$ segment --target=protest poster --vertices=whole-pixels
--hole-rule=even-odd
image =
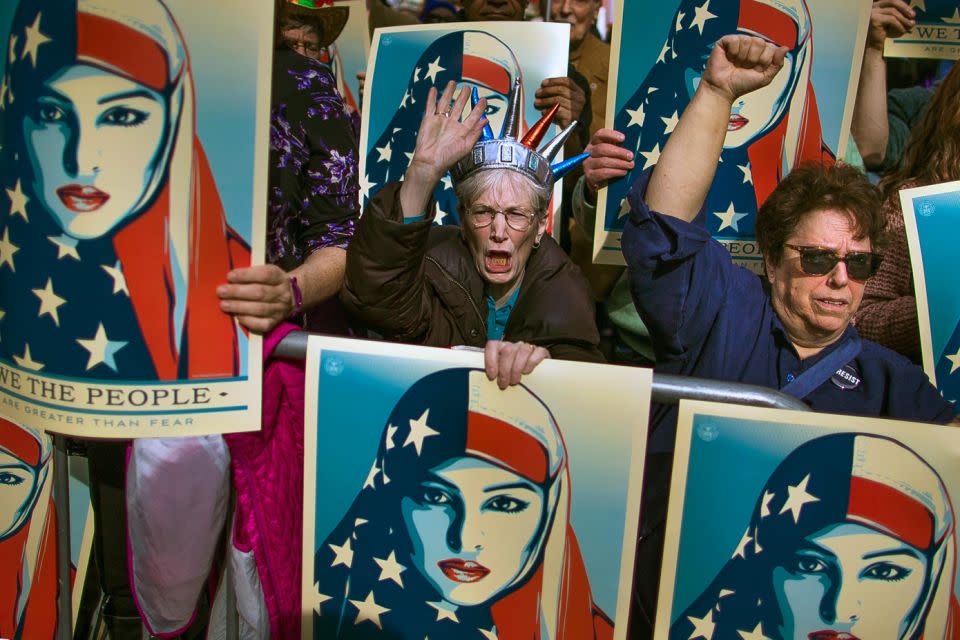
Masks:
[[[681,401],[655,635],[655,639],[724,638],[953,638],[957,603],[955,519],[951,498],[960,492],[960,445],[953,427],[892,420]]]
[[[260,417],[261,339],[243,331],[231,316],[222,312],[216,290],[231,269],[262,262],[264,248],[270,73],[273,20],[271,3],[248,3],[230,8],[187,0],[22,0],[0,6],[0,41],[5,42],[0,120],[2,127],[0,214],[0,414],[38,428],[91,438],[181,435],[257,429]]]
[[[486,113],[493,135],[500,136],[507,112],[510,90],[515,79],[520,79],[522,101],[520,131],[524,132],[542,116],[534,106],[533,96],[544,79],[568,75],[569,25],[552,23],[476,22],[439,25],[419,25],[379,29],[375,32],[366,79],[360,145],[361,206],[389,182],[401,180],[412,156],[429,89],[435,86],[440,93],[451,79],[467,89],[477,88],[479,97],[488,100]],[[451,177],[448,172],[434,190],[437,224],[459,224],[459,215]],[[553,207],[561,200],[561,185],[559,180],[554,186]],[[554,124],[544,136],[544,143],[560,131]],[[562,160],[562,149],[553,162]],[[552,229],[552,212],[547,229]]]
[[[606,122],[626,136],[623,146],[634,153],[635,169],[599,191],[594,234],[594,263],[623,264],[619,240],[630,209],[626,199],[631,186],[658,162],[660,153],[699,84],[703,69],[715,42],[727,34],[755,35],[789,48],[783,68],[768,86],[743,96],[734,103],[716,176],[705,204],[705,226],[725,246],[738,264],[760,273],[764,267],[754,232],[756,211],[786,173],[803,161],[830,162],[845,155],[870,11],[871,0],[852,0],[840,3],[833,0],[670,0],[658,3],[618,2],[612,50]]]
[[[58,531],[55,500],[70,500],[71,563],[73,584],[72,600],[75,624],[92,541],[92,516],[84,463],[71,464],[69,495],[57,496],[53,486],[53,449],[51,437],[43,432],[0,418],[0,637],[42,640],[53,640],[56,636],[58,609],[57,605],[58,583],[57,540]]]
[[[916,13],[916,26],[899,38],[887,38],[884,48],[884,55],[890,57],[948,59],[953,60],[960,59],[960,2],[956,0],[911,0],[909,4]]]
[[[359,113],[361,96],[360,85],[357,73],[365,71],[370,47],[370,37],[368,15],[364,0],[335,0],[335,6],[348,8],[349,14],[343,30],[332,45],[328,48],[327,57],[337,81],[337,86],[349,110]]]
[[[930,379],[947,399],[954,402],[960,399],[960,296],[956,286],[956,249],[952,240],[960,220],[960,181],[901,190],[900,197],[913,274],[923,368]]]
[[[565,637],[626,639],[652,376],[650,370],[551,360],[544,361],[518,385],[503,390],[485,377],[482,353],[313,336],[308,349],[306,393],[303,570],[303,639],[362,638],[380,632],[397,639],[492,638],[519,640],[565,629]],[[606,392],[612,388],[630,388],[615,404]]]

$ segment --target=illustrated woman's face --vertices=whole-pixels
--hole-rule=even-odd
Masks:
[[[464,90],[470,91],[473,86],[477,86],[479,99],[486,98],[487,104],[485,115],[492,130],[495,136],[499,137],[507,111],[508,101],[508,97],[505,95],[483,86],[470,83],[463,83]]]
[[[920,603],[928,567],[926,557],[915,548],[897,539],[857,524],[845,523],[827,528],[807,539],[807,544],[796,550],[785,566],[774,568],[773,587],[783,619],[782,636],[785,640],[882,640],[902,638]]]
[[[164,139],[167,109],[166,102],[162,95],[138,83],[88,65],[73,65],[53,76],[44,85],[44,89],[24,119],[23,130],[26,147],[34,178],[34,190],[52,217],[68,235],[78,239],[96,238],[111,232],[117,225],[134,214],[157,168]]]
[[[517,578],[533,551],[543,516],[544,496],[539,487],[513,473],[472,457],[461,457],[434,468],[411,496],[402,498],[401,510],[412,545],[412,559],[419,572],[434,586],[446,602],[459,606],[472,606],[487,603]]]
[[[766,86],[742,96],[734,102],[729,118],[724,145],[725,149],[741,147],[769,131],[786,108],[793,94],[793,78],[795,71],[795,59],[793,53],[787,53],[783,66],[771,82]],[[687,69],[686,78],[687,88],[691,99],[700,81],[703,67],[696,71]]]
[[[34,469],[17,458],[0,450],[0,539],[5,537],[17,521],[33,491],[36,478]]]

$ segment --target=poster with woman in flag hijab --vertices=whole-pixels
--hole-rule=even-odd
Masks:
[[[946,399],[955,402],[960,401],[960,294],[956,285],[956,254],[955,231],[960,223],[960,181],[900,190],[900,197],[911,263],[916,302],[922,361],[924,370]]]
[[[533,105],[533,96],[543,79],[566,76],[568,63],[569,25],[548,23],[501,22],[478,22],[423,25],[378,29],[375,34],[367,73],[362,114],[360,177],[362,206],[387,183],[401,180],[412,157],[429,87],[441,89],[452,80],[469,90],[475,87],[480,98],[487,98],[486,116],[494,134],[499,137],[507,110],[510,90],[515,79],[520,79],[522,101],[520,131],[524,132],[543,115]],[[438,224],[459,224],[459,217],[450,174],[444,176],[434,193],[437,210],[435,219]],[[554,202],[560,202],[561,185],[559,180],[554,188]],[[560,131],[554,124],[546,135],[548,139]]]
[[[647,369],[547,360],[518,384],[501,389],[484,374],[482,353],[314,336],[309,343],[305,397],[302,639],[307,640],[357,640],[380,637],[402,640],[529,639],[626,640],[652,375]],[[632,391],[613,405],[604,389],[627,387]]]
[[[190,435],[259,429],[261,338],[241,328],[234,316],[223,311],[218,290],[232,270],[263,263],[266,207],[266,158],[269,141],[269,80],[273,24],[271,3],[246,3],[225,12],[222,7],[185,0],[23,0],[0,3],[0,72],[0,413],[34,427],[80,436],[115,437]]]
[[[956,513],[952,503],[960,494],[960,445],[953,426],[687,401],[680,404],[654,640],[803,638],[812,640],[893,639],[956,640],[960,613],[957,589]]]
[[[623,146],[634,153],[635,169],[599,191],[594,241],[594,262],[623,265],[619,239],[629,211],[625,196],[639,175],[655,166],[666,141],[696,89],[713,44],[724,35],[736,33],[757,36],[788,48],[783,68],[769,86],[741,97],[734,105],[713,186],[705,203],[708,228],[740,264],[759,272],[763,267],[754,232],[755,215],[761,203],[794,166],[805,161],[831,163],[845,153],[871,4],[870,0],[669,0],[661,3],[631,2],[618,3],[611,62],[611,82],[608,87],[607,122],[626,136]]]

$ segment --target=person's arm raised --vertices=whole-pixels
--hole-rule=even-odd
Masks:
[[[915,11],[903,0],[877,0],[873,4],[851,127],[851,132],[867,169],[878,169],[882,164],[885,157],[889,134],[887,99],[886,65],[883,56],[885,39],[900,37],[915,25]]]
[[[451,80],[446,86],[438,102],[436,89],[431,86],[426,99],[426,107],[417,137],[414,155],[405,173],[399,196],[402,211],[405,218],[423,216],[434,189],[445,173],[470,151],[479,138],[487,121],[483,117],[486,107],[486,99],[481,99],[462,123],[459,118],[468,103],[469,90],[463,87],[455,102],[450,106],[457,85]]]
[[[738,35],[728,35],[719,40],[712,51],[697,90],[667,142],[651,177],[646,194],[646,203],[653,210],[691,222],[700,211],[712,183],[722,148],[733,103],[740,96],[768,85],[782,68],[787,49],[757,37]]]

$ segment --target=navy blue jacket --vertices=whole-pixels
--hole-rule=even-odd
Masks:
[[[649,210],[643,199],[650,172],[639,179],[630,192],[631,218],[621,238],[634,300],[640,315],[649,329],[656,355],[656,371],[759,385],[779,389],[835,349],[840,339],[815,356],[802,360],[788,339],[763,280],[751,271],[735,265],[725,248],[712,238],[700,222],[703,210],[693,224]],[[921,369],[902,356],[869,340],[863,340],[861,352],[848,365],[845,380],[827,380],[803,399],[814,411],[943,423],[953,419],[953,406],[942,398]],[[655,408],[650,450],[656,452],[673,451],[676,406]],[[846,331],[855,334],[852,324]]]

